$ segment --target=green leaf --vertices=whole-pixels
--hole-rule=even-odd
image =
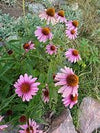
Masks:
[[[5,64],[5,67],[4,65],[2,69],[0,68],[1,69],[0,72],[0,77],[4,75],[7,71],[13,67],[14,63],[12,65],[9,61],[9,63]]]

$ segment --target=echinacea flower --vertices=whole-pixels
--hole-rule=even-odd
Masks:
[[[67,29],[66,31],[66,35],[69,39],[73,39],[77,38],[77,28],[73,29]]]
[[[24,115],[23,115],[19,118],[19,122],[24,123],[27,121],[27,117]]]
[[[15,92],[17,92],[15,93],[19,95],[18,96],[22,98],[23,101],[28,101],[33,98],[32,97],[33,95],[34,97],[39,89],[37,86],[41,84],[38,82],[34,82],[38,79],[36,78],[32,78],[32,76],[29,76],[26,74],[23,75],[25,76],[21,75],[20,75],[19,79],[18,79],[16,83],[15,81],[14,87],[16,88]]]
[[[8,55],[12,55],[13,54],[13,50],[9,50],[7,51]]]
[[[44,102],[44,103],[48,103],[49,101],[49,89],[47,83],[46,86],[43,90],[42,88],[42,98]]]
[[[65,17],[65,14],[63,10],[59,10],[61,11],[58,11],[57,15],[56,13],[57,22],[61,22],[62,23],[67,21]]]
[[[72,20],[74,21],[71,20],[66,22],[67,29],[71,29],[69,28],[73,29],[78,27],[79,23],[77,20]]]
[[[63,103],[65,106],[65,107],[69,106],[71,110],[71,108],[78,102],[78,94],[74,94],[76,95],[74,97],[71,93],[69,96],[65,97],[62,99]]]
[[[47,22],[47,24],[52,23],[52,25],[56,24],[56,16],[55,9],[53,8],[49,8],[45,10],[46,11],[41,12],[39,16],[41,19],[42,20],[46,20]]]
[[[42,27],[37,27],[37,30],[35,31],[35,35],[40,42],[46,42],[48,39],[51,40],[53,36],[49,27],[45,27],[41,28]]]
[[[62,95],[67,97],[68,95],[73,94],[75,96],[76,93],[77,95],[78,89],[79,85],[78,87],[79,80],[78,76],[75,74],[71,68],[65,66],[63,70],[61,67],[61,73],[57,73],[57,74],[55,78],[56,81],[55,86],[61,86],[61,87],[58,92],[58,93],[62,93]]]
[[[18,133],[43,133],[42,130],[37,129],[39,128],[39,124],[38,126],[37,123],[32,119],[33,120],[29,119],[29,122],[23,125],[19,125],[21,126],[19,127],[23,129],[18,131],[20,132]]]
[[[6,116],[10,116],[13,115],[13,111],[11,110],[7,110],[6,115]]]
[[[46,53],[50,54],[50,55],[58,53],[57,52],[57,47],[56,46],[52,44],[48,44],[46,47]]]
[[[1,131],[8,127],[7,125],[0,125],[0,131]],[[2,121],[3,117],[4,116],[0,116],[0,123]]]
[[[35,49],[34,44],[33,45],[32,41],[28,41],[30,42],[24,44],[23,47],[27,53],[30,49]]]
[[[70,61],[71,63],[75,62],[74,63],[80,60],[81,60],[81,58],[79,54],[78,50],[70,48],[71,49],[67,49],[69,50],[65,52],[65,55],[69,62]]]

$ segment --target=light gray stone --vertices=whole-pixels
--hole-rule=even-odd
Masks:
[[[58,5],[64,5],[68,2],[65,0],[49,0],[52,4],[56,5],[60,4]]]
[[[63,119],[64,116],[64,120],[60,123],[59,127],[52,132],[50,133],[77,133],[75,130],[75,128],[73,124],[72,118],[69,110],[67,110],[66,114],[62,116],[61,115],[59,119]]]
[[[45,9],[45,8],[42,4],[38,3],[30,3],[28,6],[29,11],[35,13],[39,14],[39,13]]]
[[[90,97],[86,97],[88,98],[84,98],[81,104],[80,109],[79,118],[80,128],[80,132],[83,133],[91,133],[95,130],[100,127],[100,103],[96,100]]]

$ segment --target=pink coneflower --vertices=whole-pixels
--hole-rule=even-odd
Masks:
[[[79,23],[77,20],[72,20],[74,21],[71,20],[67,22],[66,23],[67,29],[71,29],[69,28],[73,29],[78,27]]]
[[[29,76],[26,74],[23,75],[25,76],[21,75],[20,75],[19,79],[18,79],[16,83],[15,81],[14,87],[18,89],[15,90],[16,94],[18,94],[18,96],[22,98],[23,101],[28,101],[33,98],[31,97],[35,95],[36,95],[37,91],[38,91],[38,87],[37,86],[41,83],[37,82],[34,82],[38,79],[36,78],[32,78],[32,76]]]
[[[13,50],[9,50],[7,51],[8,55],[12,55],[13,54]]]
[[[44,102],[44,103],[48,103],[49,101],[49,89],[47,83],[46,86],[42,91],[42,98]]]
[[[76,62],[80,60],[81,60],[81,58],[79,54],[78,50],[74,49],[70,49],[72,48],[68,49],[69,50],[65,52],[65,55],[69,62],[70,60],[71,64],[73,61],[75,63]]]
[[[65,107],[69,106],[71,109],[78,101],[78,95],[76,93],[74,97],[71,93],[69,96],[63,98],[63,101],[62,99],[64,106],[65,104]]]
[[[7,125],[0,125],[0,131],[1,131],[8,127]],[[2,121],[3,117],[4,116],[0,116],[0,123]]]
[[[35,35],[40,42],[46,42],[49,38],[51,40],[53,36],[51,32],[49,27],[45,27],[41,28],[42,27],[37,27],[37,30],[35,31]]]
[[[34,44],[33,45],[32,41],[28,41],[30,42],[24,44],[23,47],[27,53],[30,49],[35,49]]]
[[[39,124],[38,126],[37,123],[33,120],[29,119],[29,122],[24,125],[20,125],[20,128],[22,128],[22,130],[19,130],[19,133],[43,133],[42,130],[37,129],[39,128]]]
[[[56,24],[56,16],[55,9],[53,8],[49,8],[45,10],[46,11],[41,12],[39,16],[41,19],[42,20],[46,20],[47,22],[47,24],[52,23],[52,25]]]
[[[58,53],[57,52],[57,47],[56,46],[52,44],[48,44],[46,47],[46,53],[50,54],[50,55]]]
[[[6,115],[6,116],[10,116],[13,115],[13,111],[11,110],[7,110]]]
[[[66,31],[66,35],[69,39],[73,39],[77,38],[77,28],[73,29],[67,29]]]
[[[24,115],[23,115],[19,118],[19,122],[24,123],[27,121],[27,117]]]
[[[63,10],[61,10],[56,14],[57,22],[62,22],[60,23],[67,22],[66,17],[65,19],[65,14]]]
[[[77,94],[78,88],[79,79],[77,75],[76,76],[72,69],[65,66],[64,69],[61,69],[61,73],[57,73],[56,77],[55,78],[56,81],[55,86],[63,86],[59,89],[58,93],[62,93],[64,97],[65,95],[66,97],[70,94],[72,93],[73,95]]]

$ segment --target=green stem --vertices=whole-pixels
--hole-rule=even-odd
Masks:
[[[25,24],[26,32],[29,33],[28,26],[28,22],[26,17],[25,6],[25,0],[22,0],[23,13],[24,18],[25,22]]]
[[[23,0],[23,14],[25,18],[25,0]]]
[[[0,111],[9,105],[15,97],[16,95],[16,93],[12,95],[8,100],[9,101],[5,103],[3,107],[1,105],[0,110]]]

